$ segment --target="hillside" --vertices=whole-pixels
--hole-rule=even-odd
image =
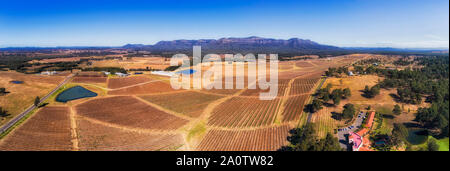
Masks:
[[[163,53],[161,54],[179,52],[191,54],[192,52],[192,47],[197,45],[202,46],[202,52],[207,53],[267,53],[290,54],[306,54],[330,52],[339,52],[344,50],[338,47],[319,44],[313,41],[309,40],[294,38],[288,40],[267,38],[256,37],[241,38],[232,38],[210,39],[188,40],[161,41],[153,45],[131,44],[126,44],[123,48],[135,50],[145,50],[150,51],[153,53]]]

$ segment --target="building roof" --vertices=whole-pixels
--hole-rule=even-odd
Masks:
[[[371,112],[370,112],[366,125],[367,128],[371,128],[372,127],[375,115],[375,112],[373,111]]]
[[[349,132],[350,136],[349,134],[349,139],[351,139],[353,143],[352,150],[355,151],[359,151],[359,149],[362,145],[363,144],[363,140],[361,136],[353,132]]]

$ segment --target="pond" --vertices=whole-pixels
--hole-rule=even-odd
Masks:
[[[84,98],[93,97],[97,96],[97,93],[91,91],[80,86],[77,86],[70,88],[62,92],[56,97],[56,101],[65,103],[66,102],[73,100]]]
[[[407,141],[412,144],[415,145],[417,145],[425,143],[427,141],[428,137],[425,130],[418,128],[409,128],[408,130],[408,134]]]
[[[17,84],[23,84],[24,82],[23,81],[13,80],[14,81],[10,81],[10,83]]]
[[[184,74],[188,75],[192,74],[196,72],[196,70],[191,69],[188,69],[180,71],[176,72],[179,74]]]

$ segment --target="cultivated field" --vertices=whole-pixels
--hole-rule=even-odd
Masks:
[[[144,76],[130,76],[132,77],[116,78],[110,78],[108,81],[108,88],[113,89],[121,88],[134,85],[143,83],[151,81],[152,79],[149,78]]]
[[[212,130],[208,132],[197,148],[197,150],[206,151],[274,151],[285,145],[288,143],[286,138],[291,127],[287,126],[280,126],[278,127],[274,127],[262,129],[252,130],[231,131],[221,130]]]
[[[298,96],[292,96],[287,99],[284,110],[282,114],[283,118],[283,122],[297,121],[303,113],[304,106],[309,98],[311,96],[309,95],[300,95]]]
[[[180,134],[156,134],[145,132],[132,131],[118,128],[114,127],[111,127],[100,124],[93,123],[87,120],[81,118],[77,120],[78,126],[78,133],[79,149],[83,151],[144,151],[167,150],[180,150],[184,144],[184,140]]]
[[[75,77],[72,81],[72,82],[77,83],[106,83],[107,81],[107,77],[77,77],[79,76]]]
[[[154,94],[167,92],[178,91],[180,90],[173,89],[169,83],[161,81],[154,81],[156,82],[152,82],[138,85],[121,89],[112,90],[107,93],[110,95],[135,95]]]
[[[223,96],[219,96],[210,94],[206,94],[194,91],[190,91],[186,92],[181,92],[166,94],[158,95],[154,95],[140,96],[140,98],[163,107],[170,110],[186,115],[190,117],[197,117],[201,115],[205,107],[210,103],[222,97]]]
[[[208,121],[208,125],[214,126],[227,127],[233,128],[234,127],[254,127],[271,125],[274,121],[279,105],[279,99],[271,100],[260,100],[257,97],[253,98],[234,97],[229,100],[225,102],[220,105],[213,111],[211,116]]]
[[[84,103],[80,104],[75,107],[77,114],[81,116],[94,119],[104,123],[133,128],[153,129],[160,130],[173,130],[179,128],[188,122],[186,120],[164,112],[152,107],[137,99],[129,96],[114,96],[116,97],[101,98],[88,101]]]
[[[7,150],[18,151],[24,150],[27,151],[32,150],[34,151],[43,150],[47,151],[52,150],[72,150],[71,133],[70,128],[69,109],[66,107],[52,107],[48,106],[41,109],[30,118],[18,128],[12,132],[0,142],[0,150],[3,151]]]

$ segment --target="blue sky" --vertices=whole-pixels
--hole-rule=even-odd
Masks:
[[[68,0],[63,1],[51,0],[30,1],[16,0],[0,0],[0,47],[17,46],[119,46],[129,43],[153,44],[161,40],[188,39],[197,39],[256,36],[286,39],[294,37],[312,40],[324,44],[341,46],[384,47],[417,48],[449,48],[449,0],[326,0],[292,1],[222,0],[217,1],[205,0],[177,1],[173,0],[159,1],[144,1],[134,0],[118,1],[108,0],[95,1],[80,0],[76,1]]]

